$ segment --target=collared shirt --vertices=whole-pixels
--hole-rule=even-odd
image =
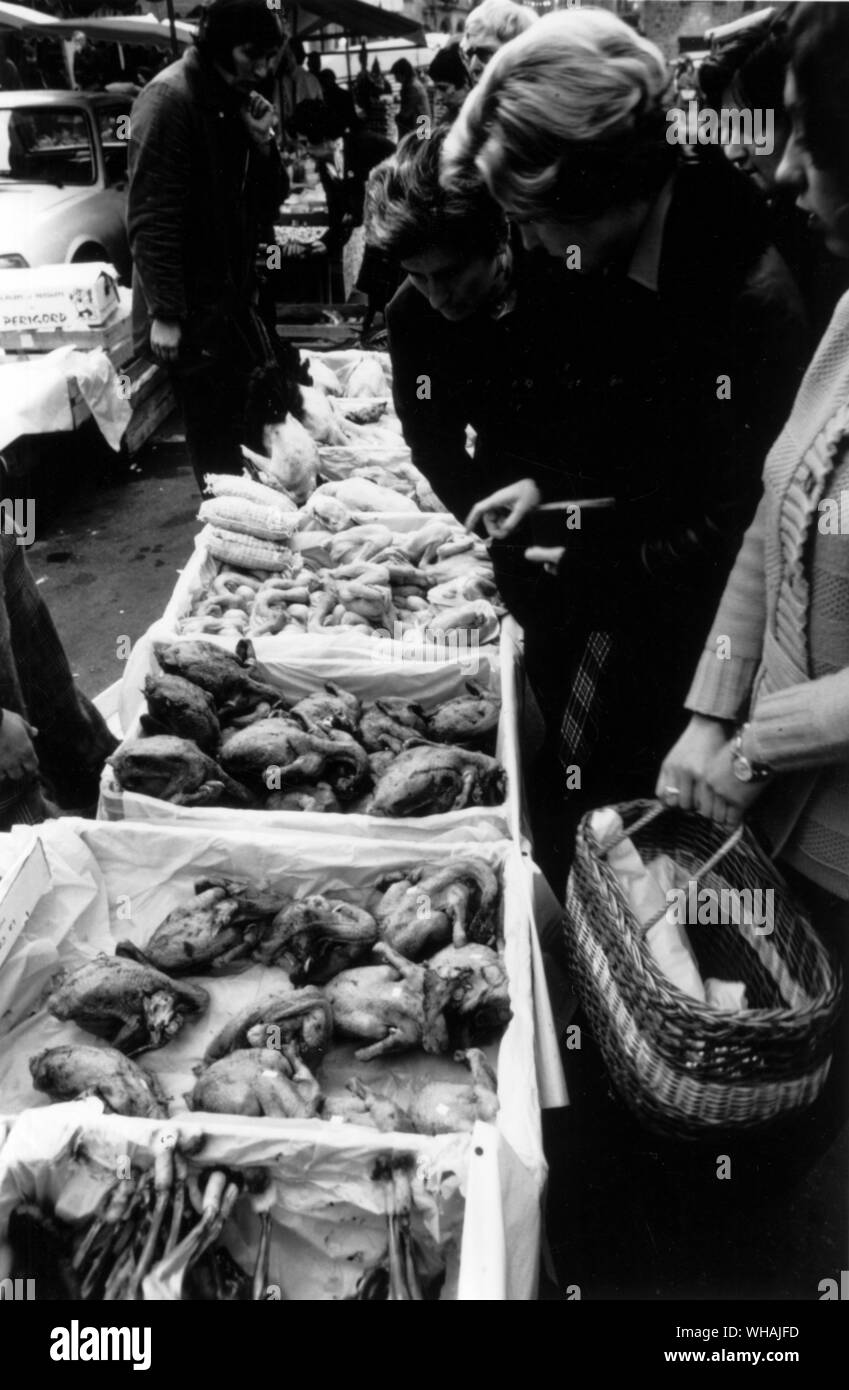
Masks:
[[[651,207],[642,228],[626,274],[628,278],[655,294],[659,291],[659,272],[662,250],[664,229],[673,194],[675,177],[673,173],[664,185]]]
[[[515,309],[518,294],[514,272],[514,258],[509,245],[502,254],[501,258],[502,262],[497,277],[497,286],[487,311],[490,318],[497,321],[509,314]]]

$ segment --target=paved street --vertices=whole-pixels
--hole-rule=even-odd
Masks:
[[[199,499],[191,471],[180,447],[170,445],[148,448],[129,472],[114,456],[97,454],[97,467],[75,471],[75,482],[32,479],[36,502],[36,540],[28,552],[29,563],[49,605],[78,681],[87,694],[94,695],[121,677],[122,662],[117,655],[119,636],[126,635],[135,641],[164,608],[180,569],[188,558],[198,526],[196,516]],[[24,491],[19,481],[16,496]]]

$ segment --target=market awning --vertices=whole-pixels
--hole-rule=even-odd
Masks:
[[[52,31],[57,22],[54,16],[44,14],[28,7],[10,3],[0,0],[0,29],[10,29],[21,31],[37,29],[46,32]]]
[[[300,38],[314,36],[323,29],[341,33],[350,37],[367,39],[404,38],[418,46],[426,46],[425,32],[421,25],[403,15],[386,10],[361,0],[306,0],[305,4],[286,8],[287,17],[295,16],[294,30]]]
[[[76,32],[81,32],[93,41],[110,42],[132,45],[149,45],[167,49],[171,49],[171,30],[167,21],[158,21],[152,16],[128,16],[52,21],[52,31],[68,39]],[[197,26],[178,20],[175,25],[178,44],[185,47],[194,41]]]
[[[295,34],[302,38],[316,37],[322,30],[336,36],[346,36],[350,38],[377,39],[403,38],[418,46],[426,47],[426,38],[422,26],[405,16],[382,8],[365,0],[305,0],[305,4],[295,4],[288,0],[281,0],[281,13]],[[175,0],[175,13],[190,17],[198,8],[198,0]]]
[[[408,40],[412,45],[426,46],[426,37],[421,26],[403,16],[381,9],[362,0],[308,0],[305,6],[285,7],[285,12],[298,36],[308,38],[321,32],[363,39],[398,38]],[[166,49],[171,47],[170,28],[167,20],[158,21],[153,15],[139,16],[135,15],[57,20],[0,0],[0,18],[6,10],[35,16],[37,21],[43,21],[43,31],[69,37],[75,32],[82,32],[94,41],[152,45]],[[175,26],[179,45],[186,46],[194,40],[197,25],[179,19]],[[184,13],[189,5],[178,5],[174,8]],[[10,27],[27,28],[26,22],[22,21]]]
[[[93,12],[107,8],[112,11],[129,12],[135,10],[136,0],[109,0],[105,6],[103,0],[62,0],[61,9],[62,18],[84,17],[91,16]]]

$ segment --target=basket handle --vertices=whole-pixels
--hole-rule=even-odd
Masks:
[[[742,821],[716,851],[701,865],[694,871],[693,877],[698,879],[709,872],[733,849],[743,836],[744,826]],[[663,919],[669,909],[668,905],[644,926],[638,923],[639,933],[643,936]]]
[[[605,858],[609,852],[635,833],[650,824],[669,808],[663,802],[659,800],[631,825],[627,828],[623,825],[622,832],[602,847],[598,846],[598,858]]]
[[[663,802],[658,801],[635,822],[603,847],[599,852],[599,857],[605,858],[610,851],[636,832],[650,824],[665,811],[676,808],[667,807]],[[710,872],[740,841],[744,833],[744,825],[742,820],[717,850],[694,871],[694,877],[698,878]],[[668,905],[645,925],[637,924],[639,932],[643,936],[665,917],[668,910]]]

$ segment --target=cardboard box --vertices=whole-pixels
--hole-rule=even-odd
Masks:
[[[115,313],[120,303],[115,268],[105,263],[86,263],[0,270],[0,332],[17,331],[42,332],[77,331],[102,327]]]
[[[319,889],[360,898],[385,874],[415,866],[443,867],[447,859],[481,858],[502,875],[504,958],[513,1015],[500,1041],[486,1049],[497,1072],[500,1109],[493,1124],[478,1122],[473,1132],[438,1136],[384,1132],[332,1121],[260,1119],[188,1111],[182,1098],[212,1037],[232,1014],[268,988],[282,973],[275,967],[252,966],[239,974],[202,977],[211,997],[208,1012],[164,1047],[143,1056],[170,1098],[174,1128],[187,1135],[200,1131],[209,1136],[205,1162],[278,1163],[281,1183],[288,1190],[298,1239],[292,1242],[281,1206],[279,1280],[286,1299],[329,1296],[319,1289],[329,1252],[337,1251],[334,1298],[345,1297],[358,1272],[347,1260],[343,1242],[346,1205],[368,1206],[381,1196],[372,1179],[376,1157],[387,1154],[411,1156],[420,1197],[440,1193],[448,1178],[464,1197],[461,1227],[443,1297],[464,1300],[526,1300],[535,1298],[545,1177],[536,1058],[539,991],[529,863],[510,842],[445,846],[431,842],[349,844],[323,836],[264,834],[150,824],[108,824],[66,818],[0,838],[0,931],[9,943],[0,981],[0,1118],[18,1117],[0,1158],[0,1241],[11,1209],[30,1188],[24,1178],[34,1162],[43,1171],[62,1162],[74,1133],[133,1135],[148,1146],[161,1123],[92,1114],[92,1102],[53,1107],[32,1088],[27,1059],[37,1050],[64,1042],[96,1042],[91,1036],[42,1012],[44,989],[59,967],[74,967],[127,935],[141,946],[176,903],[190,897],[197,877],[223,873],[302,895]],[[317,1070],[325,1094],[343,1094],[345,1077],[355,1074],[406,1104],[406,1093],[427,1079],[465,1083],[469,1073],[450,1056],[411,1051],[363,1063],[352,1059],[352,1044],[337,1038]],[[304,1220],[315,1215],[322,1237],[304,1240]],[[332,1225],[335,1244],[323,1241]]]

